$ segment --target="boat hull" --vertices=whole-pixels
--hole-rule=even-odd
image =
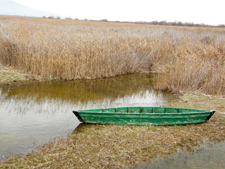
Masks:
[[[122,107],[118,108],[97,109],[77,111],[72,111],[80,121],[84,123],[102,124],[121,125],[183,125],[192,124],[203,123],[209,120],[215,111],[193,109],[173,108],[161,107]]]

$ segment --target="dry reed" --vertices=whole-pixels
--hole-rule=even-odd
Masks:
[[[225,94],[225,30],[222,28],[202,28],[166,27],[132,24],[128,24],[76,21],[65,21],[59,20],[0,17],[0,62],[4,65],[12,66],[16,69],[38,75],[45,75],[69,80],[74,79],[90,79],[110,77],[139,72],[150,72],[165,73],[160,79],[160,83],[157,88],[172,91],[199,91],[212,94]]]

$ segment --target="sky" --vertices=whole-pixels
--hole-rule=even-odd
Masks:
[[[225,24],[225,12],[224,8],[225,0],[10,0],[35,9],[49,12],[54,13],[62,18],[65,17],[70,17],[73,19],[86,19],[95,20],[106,19],[109,21],[144,21],[148,22],[153,21],[165,21],[172,22],[177,21],[193,23],[202,23],[206,24],[215,25]]]

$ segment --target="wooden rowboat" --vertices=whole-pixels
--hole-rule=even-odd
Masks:
[[[125,125],[181,125],[192,124],[203,123],[209,120],[212,115],[213,115],[215,111],[204,110],[192,109],[179,108],[159,107],[120,107],[118,108],[95,109],[86,110],[74,111],[73,112],[79,120],[80,122],[87,123],[102,124]]]

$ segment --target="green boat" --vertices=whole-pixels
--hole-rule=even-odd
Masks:
[[[203,123],[209,120],[211,116],[216,112],[214,111],[205,110],[191,109],[181,108],[159,107],[120,107],[116,108],[96,109],[74,111],[73,112],[80,122],[87,123],[100,124],[123,125],[183,125],[192,124]]]

